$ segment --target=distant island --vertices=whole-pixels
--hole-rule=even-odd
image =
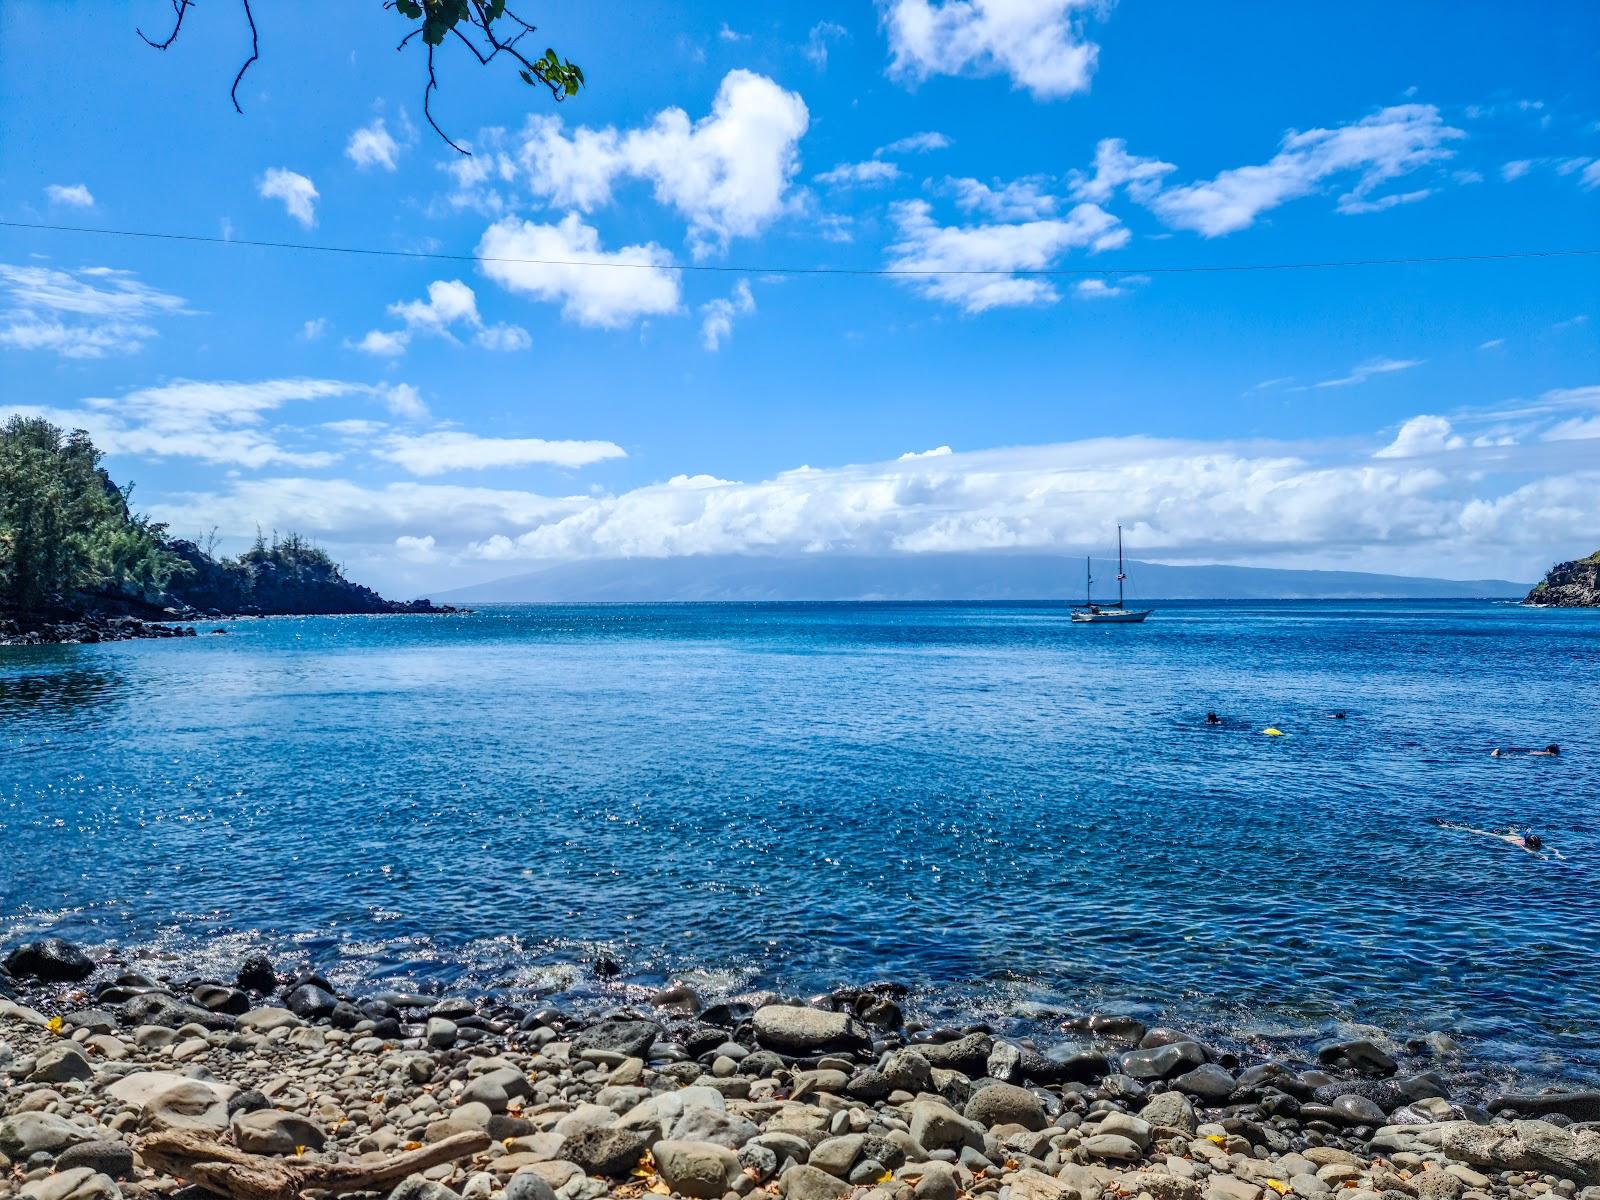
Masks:
[[[193,635],[194,629],[177,623],[201,617],[459,612],[424,600],[397,603],[347,579],[328,554],[298,535],[263,537],[237,558],[220,557],[197,543],[169,537],[166,528],[131,509],[128,489],[118,487],[100,465],[102,455],[83,430],[66,432],[42,419],[13,417],[0,430],[0,645],[85,642]]]
[[[1075,601],[1083,599],[1083,559],[1055,554],[998,552],[894,554],[766,555],[710,555],[592,560],[553,563],[536,570],[446,592],[441,597],[455,603],[878,601]],[[1129,596],[1143,602],[1198,599],[1224,600],[1521,598],[1529,584],[1498,579],[1452,580],[1346,571],[1251,567],[1220,564],[1175,565],[1129,561]],[[1094,564],[1097,582],[1115,578],[1115,559]]]
[[[1535,585],[1526,597],[1524,604],[1543,607],[1600,607],[1600,550],[1586,558],[1560,563],[1552,567],[1544,579]]]

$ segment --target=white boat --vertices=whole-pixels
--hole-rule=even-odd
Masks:
[[[1124,582],[1126,578],[1123,559],[1122,532],[1119,524],[1118,529],[1118,596],[1115,602],[1095,603],[1092,598],[1093,579],[1090,559],[1086,558],[1086,597],[1084,606],[1072,609],[1071,620],[1076,623],[1142,623],[1154,609],[1128,609],[1124,602]]]

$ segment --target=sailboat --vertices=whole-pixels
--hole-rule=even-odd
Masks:
[[[1071,620],[1077,623],[1141,623],[1154,609],[1128,609],[1124,602],[1124,582],[1126,578],[1123,559],[1122,528],[1118,525],[1118,570],[1116,578],[1118,586],[1118,594],[1116,602],[1096,603],[1092,597],[1093,578],[1090,559],[1086,558],[1086,598],[1083,607],[1072,609]]]

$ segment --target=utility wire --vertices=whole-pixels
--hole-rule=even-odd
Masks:
[[[488,262],[563,267],[693,271],[729,274],[802,276],[1108,276],[1204,274],[1331,269],[1457,263],[1474,263],[1600,256],[1600,249],[1569,249],[1315,261],[1185,266],[1126,266],[1027,268],[807,267],[655,263],[524,258],[282,242],[191,234],[6,221],[0,221],[0,228],[73,233],[178,242],[352,255],[458,262]]]

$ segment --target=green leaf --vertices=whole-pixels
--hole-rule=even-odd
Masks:
[[[506,0],[491,0],[487,7],[487,14],[488,20],[493,21],[503,16],[506,5]]]
[[[423,41],[429,45],[436,46],[442,44],[450,27],[436,14],[430,14],[424,26]]]
[[[399,13],[409,19],[414,20],[421,18],[423,14],[422,5],[415,0],[397,0],[396,7]]]

